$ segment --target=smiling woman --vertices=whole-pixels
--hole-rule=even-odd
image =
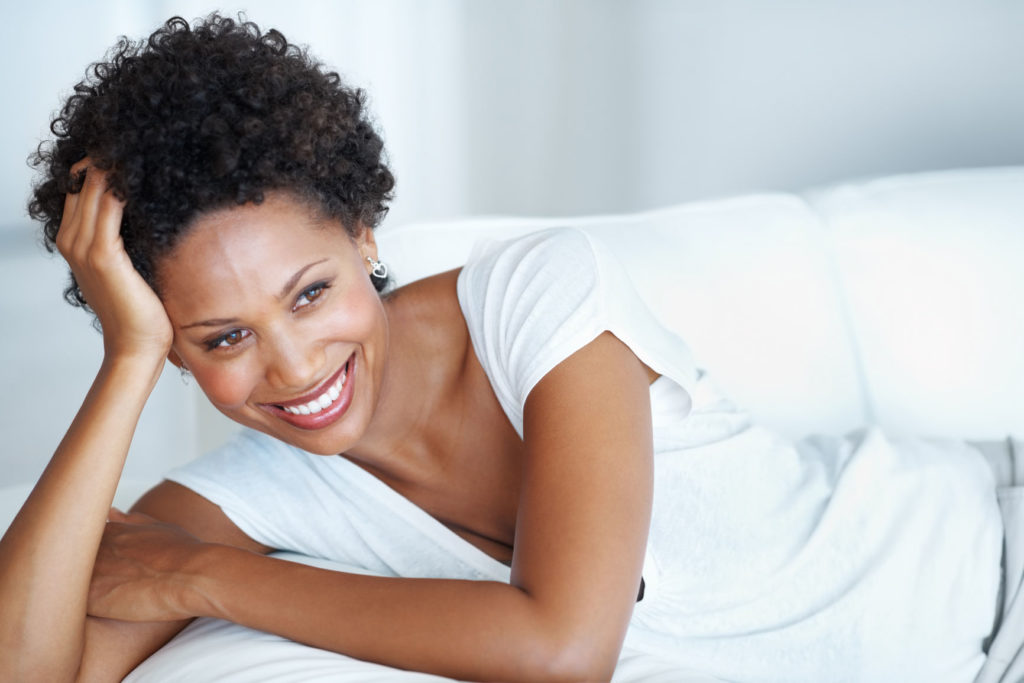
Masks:
[[[167,314],[177,330],[170,361],[190,371],[215,407],[233,420],[321,455],[344,452],[367,427],[381,390],[388,340],[386,307],[368,275],[378,254],[370,229],[361,229],[354,238],[338,221],[324,218],[316,209],[289,191],[271,190],[263,202],[209,212],[196,218],[175,247],[160,261],[156,274]]]
[[[730,680],[934,681],[968,681],[981,666],[999,584],[1001,529],[990,472],[979,452],[961,443],[894,442],[873,430],[844,439],[791,443],[753,424],[697,368],[685,344],[645,309],[611,249],[578,228],[554,229],[479,247],[465,265],[384,294],[386,272],[372,230],[385,212],[394,181],[383,162],[381,139],[366,120],[362,97],[277,33],[214,15],[192,26],[175,18],[140,43],[125,42],[76,89],[53,126],[56,139],[36,157],[42,173],[30,209],[74,273],[67,298],[94,311],[104,332],[104,362],[66,437],[0,544],[0,676],[7,680],[109,680],[123,677],[195,617],[216,617],[330,651],[400,668],[471,680],[609,680],[626,639],[646,654]],[[125,513],[108,510],[138,417],[165,360],[190,371],[213,406],[247,429],[229,445],[171,473]],[[273,549],[344,561],[376,575],[334,571],[268,557]],[[935,619],[923,630],[908,615],[931,614],[960,597],[954,619]],[[938,528],[942,537],[925,547],[918,541]]]

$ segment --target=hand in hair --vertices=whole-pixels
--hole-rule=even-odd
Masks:
[[[63,217],[56,240],[59,251],[69,264],[84,298],[95,313],[104,332],[104,346],[107,356],[123,355],[162,358],[169,352],[173,334],[172,327],[161,302],[155,293],[134,268],[123,246],[119,230],[124,206],[107,187],[105,172],[91,165],[87,157],[72,168],[73,173],[84,177],[80,191],[66,194]]]

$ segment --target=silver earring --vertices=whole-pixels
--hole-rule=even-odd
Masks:
[[[371,277],[380,280],[386,279],[388,275],[388,267],[384,262],[375,260],[371,257],[367,256],[366,259],[371,265]]]
[[[192,376],[190,371],[184,366],[179,366],[179,370],[182,381],[185,385],[189,385],[191,381],[189,381]]]

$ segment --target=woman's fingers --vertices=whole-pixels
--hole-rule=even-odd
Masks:
[[[99,196],[96,208],[93,239],[94,243],[110,256],[123,254],[123,243],[121,239],[120,232],[124,203],[116,198],[111,192],[105,191]]]
[[[187,575],[181,573],[192,555],[203,545],[197,538],[175,525],[159,521],[142,513],[123,513],[112,507],[94,566],[88,601],[88,610],[91,615],[126,620],[161,621],[194,617],[185,607],[190,591]]]
[[[118,205],[117,220],[113,230],[115,239],[120,240],[121,217],[120,204],[106,187],[106,173],[95,167],[89,167],[85,173],[85,183],[79,196],[77,223],[78,223],[76,245],[80,250],[79,257],[95,256],[92,251],[95,247],[106,247],[101,239],[110,236],[111,228],[102,230],[99,222],[103,217],[103,207],[111,201]]]
[[[107,354],[148,355],[164,358],[173,338],[173,331],[162,304],[152,289],[135,269],[125,249],[121,234],[121,225],[125,203],[114,195],[107,186],[107,173],[83,160],[72,168],[71,173],[86,173],[80,192],[69,194],[65,202],[66,211],[58,233],[58,247],[70,266],[82,295],[99,320],[104,332],[104,347]]]
[[[105,174],[98,169],[91,167],[86,171],[85,182],[80,192],[76,215],[73,222],[76,234],[74,248],[75,254],[78,259],[83,260],[88,257],[91,249],[95,245],[96,226],[101,200],[106,190]]]
[[[87,156],[72,165],[70,169],[70,174],[73,176],[87,169],[92,163],[91,158]]]
[[[58,247],[62,255],[74,265],[83,261],[92,243],[95,227],[94,223],[99,199],[105,189],[105,179],[101,170],[88,168],[87,159],[77,163],[72,169],[71,174],[85,173],[85,178],[80,190],[66,195],[65,208],[57,238]]]
[[[59,251],[66,259],[71,252],[72,246],[74,242],[75,232],[74,228],[80,195],[76,193],[69,193],[65,195],[64,208],[61,221],[56,238],[56,244]]]
[[[84,176],[92,160],[86,157],[72,166],[69,172],[69,176],[83,175],[83,183],[76,192],[68,192],[65,196],[64,210],[56,241],[59,252],[66,258],[72,255],[78,235],[78,227],[80,223],[79,210],[84,182]]]

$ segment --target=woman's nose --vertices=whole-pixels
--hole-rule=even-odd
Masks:
[[[278,389],[298,392],[310,387],[322,378],[324,367],[324,355],[322,345],[306,342],[296,336],[279,335],[269,347],[266,362],[266,377],[269,384]]]

